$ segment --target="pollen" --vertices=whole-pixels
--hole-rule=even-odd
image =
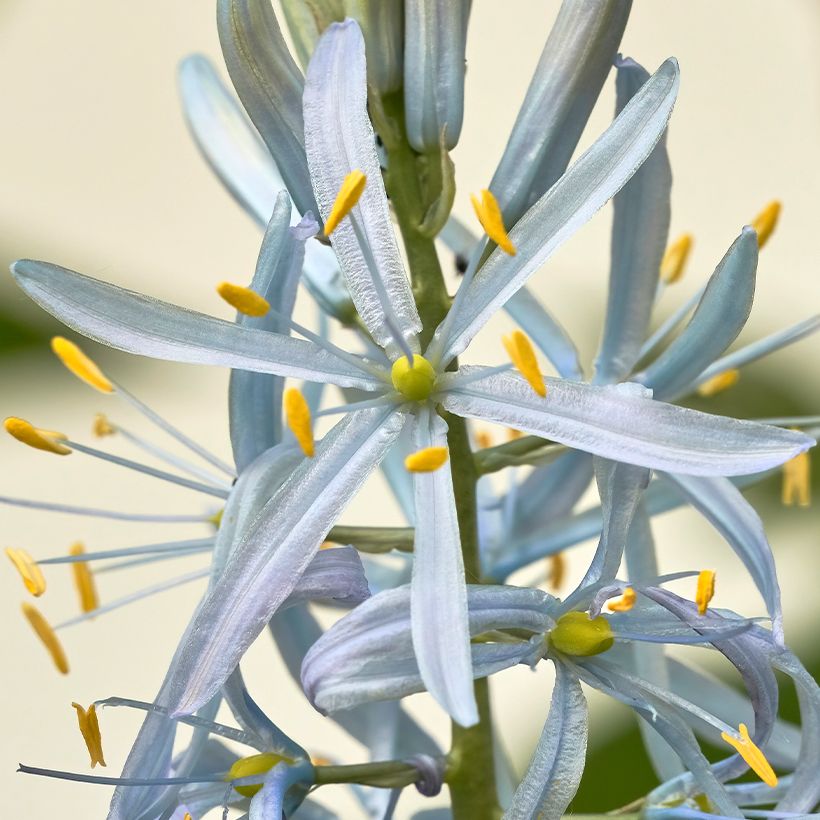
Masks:
[[[810,507],[811,499],[811,493],[810,456],[808,451],[797,455],[783,465],[782,502],[784,506],[792,506],[796,504],[802,507]]]
[[[476,445],[481,449],[486,449],[492,446],[493,441],[492,436],[488,431],[482,430],[476,432],[475,437]]]
[[[711,570],[702,570],[698,575],[696,595],[696,603],[698,607],[698,613],[703,616],[706,612],[715,592],[715,571]]]
[[[774,231],[778,222],[782,206],[779,200],[773,200],[752,220],[751,227],[757,232],[758,248],[762,249]]]
[[[314,440],[312,431],[310,410],[302,393],[297,388],[290,388],[285,391],[283,398],[287,424],[306,457],[314,457]]]
[[[366,186],[367,176],[360,170],[352,170],[344,179],[330,213],[325,221],[324,231],[326,236],[330,236],[340,223],[350,212],[359,200]]]
[[[89,564],[85,560],[72,563],[72,568],[75,587],[77,591],[82,612],[87,613],[96,610],[99,604],[95,581]],[[70,555],[75,556],[82,555],[85,551],[84,545],[78,541],[70,547]]]
[[[443,466],[446,462],[448,458],[448,447],[435,446],[422,449],[407,456],[404,463],[407,471],[417,473],[434,472]]]
[[[61,455],[66,455],[72,452],[70,448],[59,442],[68,438],[60,432],[39,429],[22,419],[15,417],[7,417],[4,422],[4,427],[9,434],[19,441],[33,448]]]
[[[222,299],[242,314],[253,317],[263,317],[270,311],[270,304],[265,298],[249,288],[223,281],[217,285],[216,290]]]
[[[86,709],[76,702],[72,702],[72,706],[76,711],[81,734],[84,740],[91,759],[91,767],[94,768],[98,763],[102,766],[107,766],[103,754],[101,735],[96,711],[96,707],[93,703]]]
[[[414,354],[412,367],[404,355],[393,363],[391,373],[392,383],[396,390],[406,398],[413,401],[423,401],[429,398],[433,392],[436,380],[436,372],[428,360],[418,354]]]
[[[117,427],[110,422],[105,414],[101,413],[97,413],[94,417],[92,424],[92,432],[96,437],[101,438],[113,435],[117,432]]]
[[[550,643],[556,650],[567,655],[585,657],[597,655],[609,650],[614,645],[614,635],[606,617],[601,615],[591,619],[586,611],[570,611],[561,616],[549,636]]]
[[[667,248],[661,262],[659,275],[662,282],[667,285],[673,284],[681,279],[685,271],[686,265],[693,243],[693,236],[688,233],[684,233]]]
[[[292,762],[289,758],[273,753],[260,753],[237,760],[230,768],[225,778],[228,782],[256,775],[264,775],[277,764],[281,762]],[[252,797],[262,789],[262,783],[256,784],[234,786],[235,791],[246,797]]]
[[[716,375],[706,381],[697,388],[698,394],[703,397],[710,397],[726,390],[735,385],[740,380],[740,371],[737,369],[730,369],[722,373]]]
[[[22,603],[22,612],[50,654],[56,668],[63,674],[67,674],[69,670],[68,661],[62,646],[53,629],[37,608],[30,604]]]
[[[636,601],[636,593],[634,589],[630,587],[628,587],[623,590],[623,594],[619,599],[609,602],[607,606],[611,612],[625,612],[629,611],[633,608]]]
[[[37,564],[29,554],[25,550],[13,548],[6,548],[5,552],[8,557],[19,573],[28,592],[36,597],[42,596],[46,589],[46,583],[42,572]]]
[[[477,217],[486,234],[506,253],[512,256],[516,255],[517,251],[505,228],[501,211],[497,200],[490,190],[484,189],[480,193],[481,198],[471,194],[471,200]]]
[[[51,339],[51,349],[66,368],[74,375],[85,383],[103,393],[112,393],[115,389],[114,385],[103,373],[93,360],[88,357],[76,344],[63,337],[56,336]]]
[[[766,785],[773,788],[777,786],[778,779],[770,764],[761,750],[751,739],[745,724],[739,723],[739,738],[722,731],[721,735],[722,739],[736,750],[750,767]]]
[[[528,337],[521,330],[515,330],[511,335],[502,337],[503,344],[512,362],[521,375],[525,378],[535,392],[541,397],[545,397],[547,392],[543,377],[539,369],[533,347]]]
[[[563,583],[566,572],[566,560],[562,551],[551,556],[548,560],[549,567],[548,572],[548,577],[550,588],[554,591],[559,590]]]

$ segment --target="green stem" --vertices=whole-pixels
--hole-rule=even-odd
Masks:
[[[370,553],[385,553],[394,549],[409,552],[413,550],[414,532],[413,527],[382,527],[350,526],[338,525],[331,528],[327,540],[337,544],[350,544],[360,551]]]
[[[486,475],[511,466],[537,465],[542,466],[549,463],[567,451],[563,445],[553,443],[534,436],[527,436],[496,446],[483,449],[475,453],[476,468],[479,475]]]
[[[352,783],[383,788],[401,788],[412,784],[419,780],[419,770],[413,765],[400,761],[381,761],[365,764],[317,766],[315,770],[315,785],[339,784]]]

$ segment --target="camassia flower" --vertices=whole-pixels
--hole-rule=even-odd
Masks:
[[[517,375],[479,366],[447,370],[490,316],[521,287],[552,251],[624,185],[662,136],[677,90],[677,65],[670,60],[639,90],[605,133],[518,221],[508,236],[518,252],[513,257],[496,248],[482,267],[465,278],[449,312],[421,356],[419,338],[421,324],[391,226],[367,104],[364,41],[354,20],[329,26],[310,61],[304,89],[305,149],[315,196],[354,304],[377,349],[364,357],[344,351],[299,327],[304,339],[225,322],[166,304],[45,263],[21,261],[12,266],[16,279],[28,295],[75,330],[122,350],[177,361],[213,364],[358,388],[373,396],[344,408],[346,414],[315,448],[315,455],[296,465],[231,555],[191,623],[157,703],[174,715],[191,713],[210,700],[305,571],[339,512],[409,424],[417,453],[413,462],[417,527],[412,580],[414,643],[425,685],[459,723],[470,725],[477,719],[471,679],[466,590],[450,471],[440,468],[447,449],[447,423],[437,410],[497,422],[611,459],[682,474],[729,475],[754,472],[778,465],[814,443],[797,432],[702,414],[649,399],[642,391],[546,378],[546,397],[535,392],[541,374]],[[306,415],[293,420],[305,433]]]

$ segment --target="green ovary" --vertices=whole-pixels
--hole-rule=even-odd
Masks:
[[[413,358],[413,365],[411,366],[406,357],[401,357],[393,363],[391,374],[392,382],[396,390],[406,398],[413,401],[423,401],[429,398],[434,389],[436,378],[436,373],[432,365],[422,356],[415,354]]]
[[[550,632],[549,639],[551,645],[557,650],[567,655],[586,657],[597,655],[609,650],[614,645],[614,635],[606,617],[600,615],[592,620],[586,612],[573,611],[565,614],[559,618],[554,629]]]

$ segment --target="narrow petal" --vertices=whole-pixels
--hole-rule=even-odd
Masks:
[[[675,396],[717,358],[735,339],[745,324],[751,309],[754,292],[758,253],[757,238],[753,230],[747,227],[734,242],[714,272],[693,316],[678,338],[636,379],[653,389],[654,395],[664,399]]]
[[[266,144],[299,211],[317,213],[304,148],[304,128],[302,112],[303,76],[289,53],[274,12],[268,0],[219,0],[217,6],[217,24],[222,51],[234,86],[247,112]]]
[[[367,599],[370,594],[362,563],[358,553],[354,548],[348,546],[322,550],[317,553],[300,578],[287,600],[288,605],[294,605],[300,602],[311,600],[355,605]]]
[[[677,93],[678,71],[676,62],[670,58],[642,87],[608,129],[538,201],[519,220],[510,232],[510,237],[518,252],[513,258],[497,248],[476,274],[461,298],[457,297],[449,314],[437,331],[431,346],[432,356],[446,364],[465,349],[468,343],[494,312],[512,296],[558,247],[593,216],[631,177],[651,152],[665,129]]]
[[[631,7],[631,0],[594,0],[583,4],[565,0],[545,45],[503,155],[490,186],[499,200],[509,224],[514,224],[532,204],[548,190],[565,171],[615,58]]]
[[[495,422],[611,459],[650,468],[696,475],[737,475],[762,471],[782,463],[813,445],[813,439],[802,434],[750,422],[706,414],[652,400],[629,386],[599,387],[547,378],[547,399],[536,396],[524,380],[511,373],[493,374],[459,388],[459,377],[475,378],[478,368],[462,367],[455,375],[446,374],[439,379],[440,401],[446,409],[459,415]]]
[[[602,340],[595,367],[597,383],[613,383],[626,378],[637,362],[640,349],[646,337],[651,313],[657,291],[660,266],[668,239],[672,174],[664,135],[641,167],[614,198],[608,303]],[[649,78],[648,72],[631,59],[617,59],[617,98],[616,113],[620,113],[626,104]]]
[[[585,762],[588,732],[588,707],[578,679],[560,663],[555,663],[555,682],[548,717],[523,779],[516,790],[511,804],[503,817],[508,820],[525,817],[537,817],[546,820],[560,820],[578,789]]]
[[[345,178],[351,171],[358,170],[368,178],[364,192],[350,214],[333,232],[332,241],[353,300],[363,321],[376,342],[396,357],[402,352],[402,344],[418,349],[416,336],[421,326],[393,230],[372,127],[368,114],[364,40],[355,21],[349,20],[344,23],[331,25],[319,42],[308,69],[304,98],[306,148],[313,182],[322,217],[327,219]]]
[[[425,687],[457,723],[469,727],[479,720],[474,696],[468,621],[466,585],[451,472],[448,467],[432,471],[415,475],[415,516],[416,520],[411,598],[412,634],[414,650]],[[441,418],[425,408],[416,421],[414,444],[417,448],[447,447],[447,426]]]
[[[265,777],[262,788],[252,798],[247,820],[272,820],[291,815],[303,800],[315,779],[313,767],[308,763],[304,761],[292,766],[283,762],[273,766]]]
[[[366,42],[368,85],[382,96],[401,89],[403,78],[403,54],[405,46],[405,16],[402,0],[383,0],[377,4],[367,0],[345,0],[344,5],[347,16],[356,19],[360,26]]]
[[[70,327],[94,340],[126,352],[173,361],[225,366],[373,390],[381,386],[378,380],[311,342],[248,328],[179,307],[93,279],[49,263],[21,260],[12,265],[12,271],[22,289],[42,307]]]

